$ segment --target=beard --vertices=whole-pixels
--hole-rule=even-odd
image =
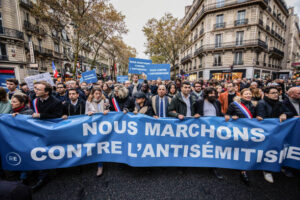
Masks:
[[[216,101],[216,97],[214,96],[208,96],[207,99],[208,101],[212,103],[212,102]]]

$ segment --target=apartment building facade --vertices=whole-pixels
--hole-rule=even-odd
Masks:
[[[33,16],[30,10],[35,2],[37,0],[0,0],[0,43],[1,47],[0,56],[0,82],[5,85],[5,79],[9,77],[15,77],[21,81],[27,76],[48,72],[53,73],[52,68],[52,63],[54,63],[58,71],[67,77],[72,75],[74,63],[74,54],[73,54],[71,37],[73,33],[70,26],[68,30],[63,30],[59,32],[55,30],[51,30],[46,24]],[[78,64],[80,71],[90,70],[90,64],[95,54],[89,46],[85,46],[79,53]],[[98,73],[106,73],[110,76],[110,66],[111,60],[108,55],[104,52],[104,57],[101,61],[96,63]]]
[[[272,78],[277,77],[281,74],[289,74],[291,73],[283,62],[285,54],[284,49],[286,42],[285,36],[287,27],[287,21],[289,14],[286,4],[283,0],[194,0],[193,4],[186,8],[186,14],[183,20],[183,25],[189,27],[191,31],[189,38],[191,45],[187,46],[180,51],[180,69],[181,73],[189,74],[189,80],[203,79],[207,80],[212,78],[220,80],[224,79],[253,78]]]
[[[287,63],[287,70],[289,70],[293,72],[293,78],[295,78],[300,77],[300,28],[299,19],[298,15],[294,13],[294,8],[289,8],[289,19],[288,17],[286,36],[287,44],[285,47],[285,52],[286,56],[284,62]]]

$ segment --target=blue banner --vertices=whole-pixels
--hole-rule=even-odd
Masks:
[[[143,59],[135,58],[129,58],[129,66],[128,71],[129,69],[128,73],[135,74],[143,74],[141,73],[147,74],[147,68],[149,64],[152,64],[152,60]]]
[[[90,70],[92,71],[87,71],[82,73],[82,75],[83,81],[89,83],[87,84],[92,83],[96,83],[98,81],[96,72],[94,71],[96,70]]]
[[[111,112],[107,115],[98,114],[91,116],[87,115],[72,117],[66,120],[59,119],[47,120],[40,120],[34,119],[30,116],[18,115],[14,117],[7,114],[0,115],[0,148],[3,168],[7,170],[33,170],[63,168],[98,162],[116,162],[138,167],[153,166],[209,167],[229,168],[243,170],[258,170],[279,171],[282,166],[287,166],[300,169],[300,118],[294,118],[281,123],[276,119],[267,119],[260,122],[254,119],[239,119],[235,121],[225,122],[224,118],[212,117],[204,117],[199,119],[189,118],[182,120],[171,118],[164,118],[156,119],[143,115],[126,114]]]
[[[152,64],[148,66],[147,71],[147,80],[155,80],[159,79],[164,80],[170,80],[170,64]]]
[[[117,76],[117,82],[122,83],[126,83],[124,82],[129,80],[128,77],[128,76]]]

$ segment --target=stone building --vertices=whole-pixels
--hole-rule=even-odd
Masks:
[[[5,85],[5,79],[8,77],[15,77],[21,81],[27,76],[48,72],[52,73],[52,63],[54,63],[59,73],[65,74],[66,76],[71,75],[74,64],[74,58],[71,39],[73,32],[71,27],[67,30],[63,30],[59,32],[55,30],[51,30],[46,24],[33,16],[30,10],[36,2],[36,0],[0,0],[0,43],[1,47],[0,56],[0,82]],[[90,63],[94,57],[94,53],[90,47],[86,46],[80,51],[78,62],[81,71],[90,70]],[[97,73],[109,72],[110,59],[107,55],[101,62],[97,62]]]
[[[284,49],[287,42],[285,37],[286,33],[289,14],[286,4],[283,0],[194,0],[193,4],[187,7],[185,16],[183,22],[183,26],[189,26],[191,33],[188,39],[192,45],[187,46],[180,51],[180,69],[182,73],[189,74],[190,81],[202,78],[206,80],[211,78],[218,79],[257,78],[273,78],[277,77],[282,73],[290,74],[290,70],[283,61],[285,56]]]
[[[294,13],[294,8],[289,8],[289,16],[287,24],[286,39],[285,54],[288,56],[286,56],[284,61],[287,65],[286,69],[289,71],[292,71],[292,75],[295,76],[297,75],[300,76],[300,28],[299,19],[298,15]]]

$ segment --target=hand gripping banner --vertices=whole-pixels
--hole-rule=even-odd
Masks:
[[[29,116],[19,115],[15,117],[5,114],[0,116],[0,148],[3,168],[7,170],[37,170],[69,167],[98,162],[112,162],[123,163],[137,167],[177,166],[184,167],[210,167],[227,168],[243,170],[258,170],[279,171],[283,165],[300,169],[300,118],[294,118],[281,123],[276,119],[267,119],[260,122],[255,119],[240,119],[233,121],[225,122],[224,118],[214,117],[205,117],[197,119],[189,118],[182,120],[171,118],[164,118],[156,119],[143,115],[125,114],[117,112],[111,112],[106,115],[98,114],[90,117],[85,115],[72,117],[66,120],[59,119],[49,120],[40,120],[34,119]]]

